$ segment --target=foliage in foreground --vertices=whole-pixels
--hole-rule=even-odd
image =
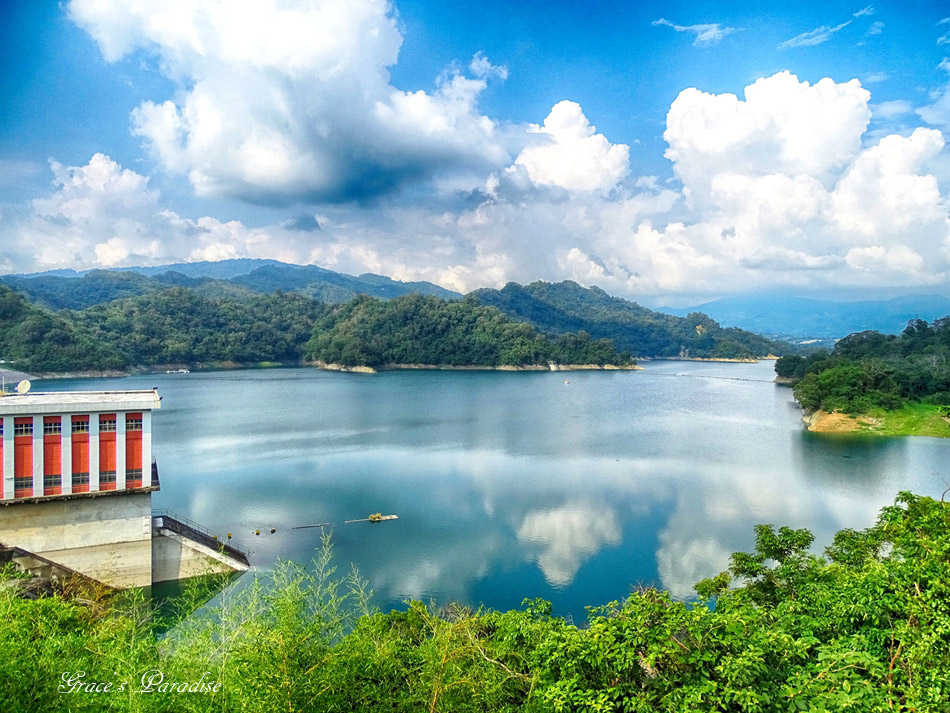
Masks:
[[[821,557],[808,553],[813,538],[807,530],[758,526],[755,553],[733,555],[729,571],[696,585],[699,593],[716,601],[680,602],[652,588],[635,592],[625,601],[592,610],[586,629],[554,616],[543,601],[526,602],[524,611],[471,611],[457,605],[437,610],[413,601],[405,612],[372,612],[364,583],[355,574],[341,582],[331,567],[328,542],[310,569],[282,562],[267,583],[257,579],[191,617],[188,596],[176,624],[162,637],[155,634],[170,623],[157,617],[140,595],[126,594],[104,608],[55,597],[29,602],[0,587],[0,710],[21,711],[407,711],[949,711],[950,702],[950,505],[902,492],[895,505],[883,509],[875,526],[865,531],[841,530]],[[136,694],[142,672],[160,669],[166,681],[197,682],[205,672],[222,685],[217,692]],[[62,671],[85,671],[85,681],[130,681],[132,690],[104,693],[58,692]]]

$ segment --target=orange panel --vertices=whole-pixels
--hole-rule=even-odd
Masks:
[[[44,461],[43,465],[44,475],[53,475],[62,473],[61,454],[61,442],[59,436],[44,436]]]
[[[99,490],[114,490],[116,486],[115,481],[109,482],[103,482],[103,473],[115,473],[116,469],[116,444],[115,433],[100,433],[100,456],[99,460],[100,482]]]
[[[28,497],[33,495],[32,479],[33,471],[33,461],[32,436],[15,437],[15,449],[14,453],[15,473],[15,478],[30,478],[30,483],[29,487],[21,488],[15,488],[15,497]]]
[[[100,471],[112,471],[116,470],[116,433],[105,433],[100,435],[100,461],[99,466]]]
[[[44,436],[44,459],[43,464],[44,476],[61,475],[62,471],[61,456],[61,445],[59,436]],[[47,487],[44,481],[44,495],[49,495],[62,494],[61,485]]]
[[[72,438],[72,472],[75,474],[84,474],[88,476],[90,467],[88,434],[74,434]],[[78,484],[73,487],[73,492],[87,492],[89,488],[88,482],[83,484]]]
[[[136,432],[126,432],[126,459],[127,487],[141,487],[142,475],[142,435],[140,431]],[[132,471],[138,471],[132,476]]]
[[[142,469],[142,439],[141,432],[130,432],[126,434],[126,466],[128,470],[138,470]]]
[[[15,444],[15,477],[32,477],[33,470],[32,445],[32,438],[17,438]]]

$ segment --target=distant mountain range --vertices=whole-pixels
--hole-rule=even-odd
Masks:
[[[219,301],[221,309],[242,310],[258,297],[279,291],[307,296],[323,303],[347,303],[360,294],[386,300],[415,293],[450,300],[462,299],[461,295],[428,282],[403,282],[375,274],[352,276],[311,265],[301,266],[269,260],[242,259],[114,270],[58,271],[32,275],[11,275],[0,277],[0,285],[5,285],[37,305],[55,311],[66,309],[79,311],[123,299],[131,310],[151,303],[172,288],[184,288],[191,296],[179,292],[175,305],[200,304],[206,312],[214,312],[203,300]],[[510,283],[500,290],[482,289],[470,293],[465,299],[498,309],[517,322],[527,322],[546,335],[554,337],[583,330],[594,339],[612,339],[617,348],[644,357],[746,358],[788,351],[788,346],[740,329],[725,329],[702,313],[681,317],[655,312],[630,301],[611,296],[599,288],[585,288],[571,281],[556,283],[536,282],[526,286]],[[439,312],[429,308],[421,312],[427,318]]]
[[[161,266],[82,271],[59,270],[31,275],[14,275],[0,276],[0,282],[25,295],[33,302],[52,309],[84,309],[90,306],[118,299],[148,294],[174,286],[187,287],[206,297],[231,297],[239,299],[258,293],[270,293],[276,290],[301,293],[324,302],[337,303],[347,302],[358,294],[366,294],[383,299],[415,293],[450,299],[459,298],[460,294],[428,282],[404,282],[371,273],[353,276],[310,265],[302,266],[261,259],[235,259],[216,262],[181,263]]]
[[[771,295],[726,298],[685,309],[650,310],[636,303],[610,295],[597,287],[585,288],[571,281],[557,283],[537,282],[526,285],[510,283],[500,290],[479,288],[469,296],[551,336],[583,330],[596,339],[610,338],[619,350],[628,350],[636,356],[682,356],[736,358],[789,350],[786,346],[758,334],[827,340],[868,329],[899,334],[909,320],[917,317],[930,321],[950,314],[950,298],[934,295],[915,295],[879,301],[843,302]],[[180,263],[160,266],[83,271],[61,270],[35,274],[0,276],[0,281],[34,303],[55,311],[63,309],[80,310],[119,299],[150,295],[175,287],[185,287],[201,298],[244,301],[277,291],[292,292],[332,304],[347,303],[360,293],[385,300],[414,293],[452,300],[462,298],[460,294],[428,282],[404,282],[371,273],[354,276],[311,265],[297,265],[262,259],[238,259],[215,262]]]
[[[891,299],[842,302],[785,296],[762,295],[725,298],[684,309],[662,308],[664,312],[684,316],[692,312],[705,313],[725,326],[732,326],[764,334],[824,338],[840,338],[855,332],[871,330],[892,334],[901,333],[909,320],[918,318],[930,321],[950,315],[950,298],[938,295],[910,295]]]

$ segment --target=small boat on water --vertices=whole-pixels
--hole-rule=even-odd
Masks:
[[[166,370],[165,374],[189,374],[190,370],[186,368],[179,368],[181,369],[170,370]]]

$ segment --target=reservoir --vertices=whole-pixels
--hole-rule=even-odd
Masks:
[[[164,400],[153,421],[153,446],[163,486],[152,504],[196,521],[254,551],[250,563],[265,571],[279,558],[310,561],[322,530],[290,528],[331,522],[337,570],[345,574],[353,562],[375,592],[375,604],[388,611],[410,598],[509,609],[534,596],[552,601],[555,613],[584,621],[587,607],[621,599],[636,585],[656,585],[688,598],[696,581],[725,569],[731,552],[752,550],[756,523],[810,528],[820,552],[841,527],[866,528],[901,489],[938,497],[950,479],[950,439],[815,435],[804,430],[790,389],[774,384],[773,363],[646,362],[640,372],[395,371],[367,376],[300,368],[41,381],[36,390],[158,388]],[[398,515],[398,521],[343,523],[378,512]]]

